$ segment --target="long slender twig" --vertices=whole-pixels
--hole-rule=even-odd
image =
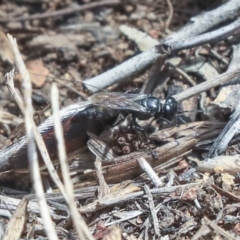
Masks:
[[[236,32],[239,32],[240,24],[240,18],[238,19],[232,23],[226,26],[210,32],[200,35],[193,37],[192,37],[185,39],[180,40],[182,41],[177,40],[175,41],[169,40],[171,41],[166,41],[162,44],[156,47],[158,48],[165,47],[170,48],[171,52],[173,51],[177,51],[194,47],[205,44],[206,43],[212,43],[221,41],[232,35]]]
[[[171,1],[172,0],[166,0],[167,4],[169,8],[169,11],[168,18],[165,24],[165,27],[168,28],[172,20],[173,14],[173,7]]]
[[[54,82],[52,86],[51,99],[53,111],[54,123],[54,130],[57,141],[58,148],[59,158],[61,165],[62,174],[65,186],[65,192],[66,190],[68,200],[67,200],[71,215],[77,232],[80,239],[85,239],[94,240],[85,222],[82,217],[78,211],[78,210],[75,203],[73,187],[70,176],[70,173],[67,161],[66,149],[64,141],[64,136],[62,126],[60,121],[59,112],[59,105],[58,103],[59,95],[57,87],[55,83]]]
[[[88,10],[96,8],[111,6],[119,5],[121,1],[117,0],[105,0],[107,1],[89,3],[81,6],[76,6],[59,10],[50,12],[48,12],[41,14],[35,14],[28,16],[24,17],[10,18],[4,18],[0,19],[0,22],[4,23],[5,22],[10,22],[14,21],[17,22],[22,21],[26,21],[38,19],[54,18],[58,17],[72,14]]]
[[[155,47],[149,50],[130,59],[121,64],[116,67],[97,76],[87,80],[83,82],[86,88],[88,88],[90,91],[95,92],[119,82],[138,73],[156,61],[160,56],[160,54],[156,52]]]
[[[141,156],[138,160],[138,162],[141,167],[152,181],[155,186],[155,187],[159,187],[163,185],[163,183],[158,176],[149,163],[142,157]]]
[[[118,196],[114,195],[110,196],[111,197],[96,200],[93,202],[84,206],[80,207],[79,211],[83,213],[87,213],[96,212],[96,211],[110,206],[114,206],[120,203],[122,203],[133,199],[138,197],[139,198],[144,196],[145,195],[144,191],[138,191],[136,192],[128,193],[123,193]],[[200,186],[202,185],[202,181],[198,183],[191,183],[183,185],[179,185],[168,187],[157,188],[151,189],[149,190],[151,194],[156,195],[160,195],[172,193],[178,189],[180,192],[181,188],[183,190],[187,188]]]
[[[19,52],[16,40],[12,36],[8,34],[9,40],[12,46],[16,61],[17,66],[21,75],[23,79],[24,100],[26,105],[25,118],[26,133],[28,140],[28,154],[29,164],[31,171],[34,189],[35,190],[41,214],[48,239],[53,240],[59,240],[57,235],[52,221],[50,215],[49,210],[44,193],[40,172],[35,142],[34,137],[34,131],[33,126],[34,124],[33,119],[32,96],[32,92],[30,76],[22,59],[20,52]]]
[[[219,155],[224,152],[227,148],[229,144],[229,143],[237,132],[239,132],[240,124],[240,104],[238,104],[228,123],[227,123],[225,127],[212,146],[209,152],[208,157],[210,158],[215,157]]]
[[[212,229],[214,229],[216,233],[224,237],[225,237],[225,239],[233,240],[237,238],[236,237],[229,233],[225,230],[219,226],[213,221],[212,221],[205,216],[204,219],[204,220],[208,226],[209,225]]]
[[[13,82],[15,72],[15,68],[14,68],[4,76],[6,76],[6,85],[11,94],[15,101],[16,102],[18,103],[18,107],[20,108],[22,114],[24,114],[25,109],[24,108],[22,99],[20,95],[20,94],[17,93],[14,86],[14,80]]]
[[[159,53],[156,52],[155,46],[151,49],[128,60],[114,68],[93,78],[84,81],[85,86],[91,91],[95,92],[119,82],[127,78],[136,74],[144,69],[157,60],[161,55],[160,53],[165,53],[180,50],[186,48],[190,48],[194,46],[198,46],[204,44],[204,43],[215,42],[225,39],[233,34],[234,32],[239,31],[240,23],[240,18],[232,23],[226,26],[214,31],[210,32],[197,36],[192,37],[187,39],[180,39],[176,41],[170,40],[166,41],[165,43],[160,45],[158,49]]]
[[[180,93],[173,96],[177,101],[182,101],[198,94],[205,91],[230,81],[238,77],[240,77],[240,69],[239,69],[221,74],[216,78],[209,81],[207,81],[192,87]]]
[[[207,31],[220,24],[236,18],[239,14],[240,5],[240,1],[238,0],[229,0],[224,4],[210,11],[203,12],[196,16],[192,17],[188,23],[178,31],[168,37],[162,41],[175,41],[195,36]]]
[[[156,236],[160,236],[159,222],[158,221],[157,214],[155,208],[152,193],[151,195],[150,190],[148,186],[146,185],[144,185],[144,189],[148,198],[149,206],[149,207],[153,221],[154,230],[156,235]]]
[[[53,165],[47,150],[44,142],[38,131],[36,125],[35,127],[35,123],[33,127],[34,131],[35,139],[39,148],[42,158],[47,168],[52,179],[63,195],[65,198],[66,193],[65,192],[64,187]],[[13,80],[14,74],[13,69],[11,72],[6,74],[8,87],[16,102],[21,110],[21,111],[23,115],[25,111],[23,102],[21,97],[14,87],[14,78]]]
[[[22,233],[24,229],[24,226],[26,222],[27,218],[27,211],[28,199],[24,198],[20,201],[20,202],[16,210],[8,223],[7,228],[5,231],[4,237],[0,239],[7,240],[16,240],[20,239]]]

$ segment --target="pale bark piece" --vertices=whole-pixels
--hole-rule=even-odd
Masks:
[[[207,161],[199,161],[198,164],[197,170],[198,172],[207,173],[205,172],[214,173],[212,172],[219,173],[223,173],[221,172],[232,174],[234,175],[240,172],[240,155],[237,155],[233,156],[220,156],[210,159],[205,160]]]
[[[48,73],[49,75],[49,71],[44,65],[42,59],[37,59],[29,61],[26,64],[27,68],[29,71],[31,79],[32,84],[34,84],[34,86],[38,88],[42,87],[45,83],[47,78]],[[31,74],[32,73],[34,74]]]
[[[141,52],[145,51],[155,46],[159,43],[158,40],[154,39],[146,33],[140,31],[136,29],[125,25],[121,25],[120,27],[120,31],[125,35],[131,40],[136,43],[136,44]]]
[[[27,210],[28,200],[24,198],[23,198],[18,205],[18,206],[15,212],[8,223],[7,228],[4,235],[3,240],[16,240],[20,239],[20,237],[24,228],[25,223],[27,218]]]
[[[12,216],[12,212],[16,211],[17,208],[21,200],[15,198],[4,196],[0,196],[0,216],[6,217],[9,218]],[[66,210],[65,215],[65,216],[59,214],[58,209],[57,209],[54,207],[50,207],[50,214],[54,221],[59,221],[64,219],[64,220],[68,218],[68,213]],[[37,203],[33,201],[30,201],[28,205],[28,212],[31,214],[35,214],[39,215],[40,214],[39,209],[39,207]]]

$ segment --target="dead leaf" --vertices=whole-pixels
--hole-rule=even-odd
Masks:
[[[103,224],[98,224],[97,227],[95,234],[94,232],[94,237],[95,239],[110,240],[120,240],[122,239],[121,234],[121,229],[119,227],[115,226],[109,227],[109,228],[107,227]]]
[[[48,69],[44,66],[42,59],[36,59],[27,62],[26,65],[30,73],[31,81],[34,85],[34,86],[38,88],[42,87],[45,83],[46,82],[46,78],[49,73]]]
[[[192,201],[196,199],[197,198],[198,190],[196,188],[192,188],[188,190],[182,195],[182,199],[184,200],[188,200]]]

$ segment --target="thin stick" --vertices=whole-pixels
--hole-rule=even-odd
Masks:
[[[196,83],[194,81],[185,71],[178,67],[173,65],[174,64],[169,64],[172,68],[184,78],[190,85],[195,86],[196,86]]]
[[[166,41],[177,41],[198,35],[209,30],[218,25],[225,22],[230,21],[238,17],[239,13],[240,5],[240,1],[238,0],[230,0],[216,8],[210,11],[202,12],[198,15],[191,18],[189,22],[178,31],[169,36],[164,40],[161,42]]]
[[[137,74],[149,66],[157,60],[157,59],[163,55],[156,53],[155,46],[145,52],[135,56],[119,65],[118,66],[90,79],[85,80],[85,87],[94,93],[102,89],[122,81]],[[180,46],[178,46],[180,50],[181,42],[187,38],[195,37],[196,36],[227,20],[230,20],[237,16],[240,8],[240,0],[231,0],[223,5],[211,11],[200,14],[193,19],[184,27],[177,32],[173,34],[163,41],[160,41],[170,44],[173,42],[178,41]],[[205,35],[204,38],[209,37]],[[198,39],[194,39],[195,42]],[[187,40],[190,41],[190,39]]]
[[[163,186],[163,182],[161,181],[156,173],[151,166],[146,160],[145,158],[141,157],[138,160],[138,162],[141,167],[152,181],[156,188],[157,187]]]
[[[8,73],[6,73],[6,84],[8,88],[8,89],[10,92],[15,101],[16,102],[18,103],[18,107],[20,108],[22,114],[24,114],[25,109],[24,108],[23,102],[21,97],[20,94],[17,93],[15,87],[14,88],[14,83],[13,79],[14,79],[15,68],[14,68]]]
[[[0,19],[0,22],[10,22],[14,21],[17,22],[22,21],[26,21],[38,19],[54,18],[72,14],[88,10],[96,8],[119,5],[121,1],[117,0],[105,0],[107,1],[89,3],[84,5],[76,6],[55,11],[50,12],[46,12],[42,14],[34,14],[26,17],[8,18],[4,18]]]
[[[178,94],[173,96],[177,101],[182,101],[196,95],[209,89],[220,85],[230,81],[234,79],[235,78],[240,76],[240,69],[237,69],[237,70],[221,74],[216,78],[209,81],[204,82],[188,89]]]
[[[108,194],[110,193],[110,191],[109,187],[106,182],[104,178],[104,176],[102,170],[102,165],[100,159],[97,157],[94,163],[96,171],[96,176],[99,183],[99,191],[98,198],[102,198]]]
[[[216,233],[226,238],[226,239],[233,240],[237,239],[237,238],[228,232],[226,231],[215,223],[216,222],[212,221],[205,216],[204,219],[205,223],[209,226],[214,230],[215,230]]]
[[[21,236],[24,229],[27,218],[27,212],[28,200],[25,198],[23,198],[18,205],[17,209],[16,210],[8,223],[7,227],[5,231],[4,237],[0,239],[7,240],[16,240],[20,239]]]
[[[170,40],[171,41],[166,41],[158,46],[157,47],[158,50],[163,53],[161,50],[162,48],[166,48],[168,52],[170,49],[170,53],[174,51],[178,51],[184,49],[186,49],[202,45],[208,43],[214,43],[223,40],[232,35],[236,32],[239,32],[240,24],[240,18],[226,26],[210,32],[193,37],[187,38],[180,41],[178,40],[174,41]]]
[[[172,0],[166,0],[167,4],[169,8],[169,12],[167,22],[166,20],[165,27],[168,28],[169,28],[169,26],[172,20],[173,14],[173,7],[171,1]]]
[[[52,179],[63,195],[65,197],[66,195],[64,187],[53,165],[47,150],[44,142],[41,136],[38,131],[38,130],[34,123],[34,127],[33,125],[35,139],[44,162],[47,167],[49,173]],[[7,74],[6,74],[8,85],[8,87],[15,100],[22,112],[23,115],[24,113],[24,105],[21,97],[14,87],[14,78],[13,80],[14,75],[11,73],[13,70],[11,72]]]
[[[49,210],[44,193],[40,172],[37,153],[36,148],[34,137],[34,129],[32,101],[32,91],[30,77],[25,66],[18,48],[16,40],[9,34],[8,35],[9,40],[12,46],[16,61],[16,64],[23,79],[23,83],[22,85],[24,92],[24,99],[26,107],[25,116],[26,135],[28,140],[28,153],[29,165],[31,170],[31,174],[34,188],[39,206],[42,219],[43,217],[43,224],[45,228],[48,239],[53,240],[59,240],[55,230],[52,220],[50,216]]]
[[[160,235],[160,229],[158,220],[157,215],[155,208],[152,193],[151,195],[150,190],[148,186],[146,185],[144,185],[144,189],[148,198],[150,212],[151,212],[153,223],[155,233],[158,238]]]
[[[52,83],[51,95],[51,99],[53,111],[54,125],[54,130],[57,141],[58,150],[59,156],[59,158],[61,165],[62,174],[65,186],[65,190],[67,195],[67,200],[71,215],[77,232],[80,239],[85,239],[94,240],[94,239],[89,230],[85,222],[82,217],[78,211],[77,207],[76,207],[74,195],[73,186],[71,181],[69,168],[67,160],[66,149],[64,141],[64,136],[59,114],[59,105],[58,101],[59,97],[59,94],[56,83]]]
[[[240,123],[240,103],[238,103],[233,114],[232,114],[230,119],[228,123],[226,125],[223,130],[215,141],[210,150],[208,154],[208,157],[211,158],[218,156],[224,152],[227,148],[229,144],[229,143],[237,132],[239,131]]]

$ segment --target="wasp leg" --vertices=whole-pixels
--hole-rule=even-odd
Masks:
[[[169,121],[169,120],[162,117],[158,118],[157,122],[159,125],[160,130],[162,128],[163,122],[167,122],[170,126],[172,123],[172,121]],[[182,118],[178,117],[178,119],[180,119],[184,124],[185,122],[187,126],[187,124]],[[175,126],[179,127],[179,125],[175,120]]]
[[[161,117],[160,116],[157,120],[157,121],[158,124],[162,124],[163,122],[167,122],[169,125],[173,123],[172,122],[165,118]]]

